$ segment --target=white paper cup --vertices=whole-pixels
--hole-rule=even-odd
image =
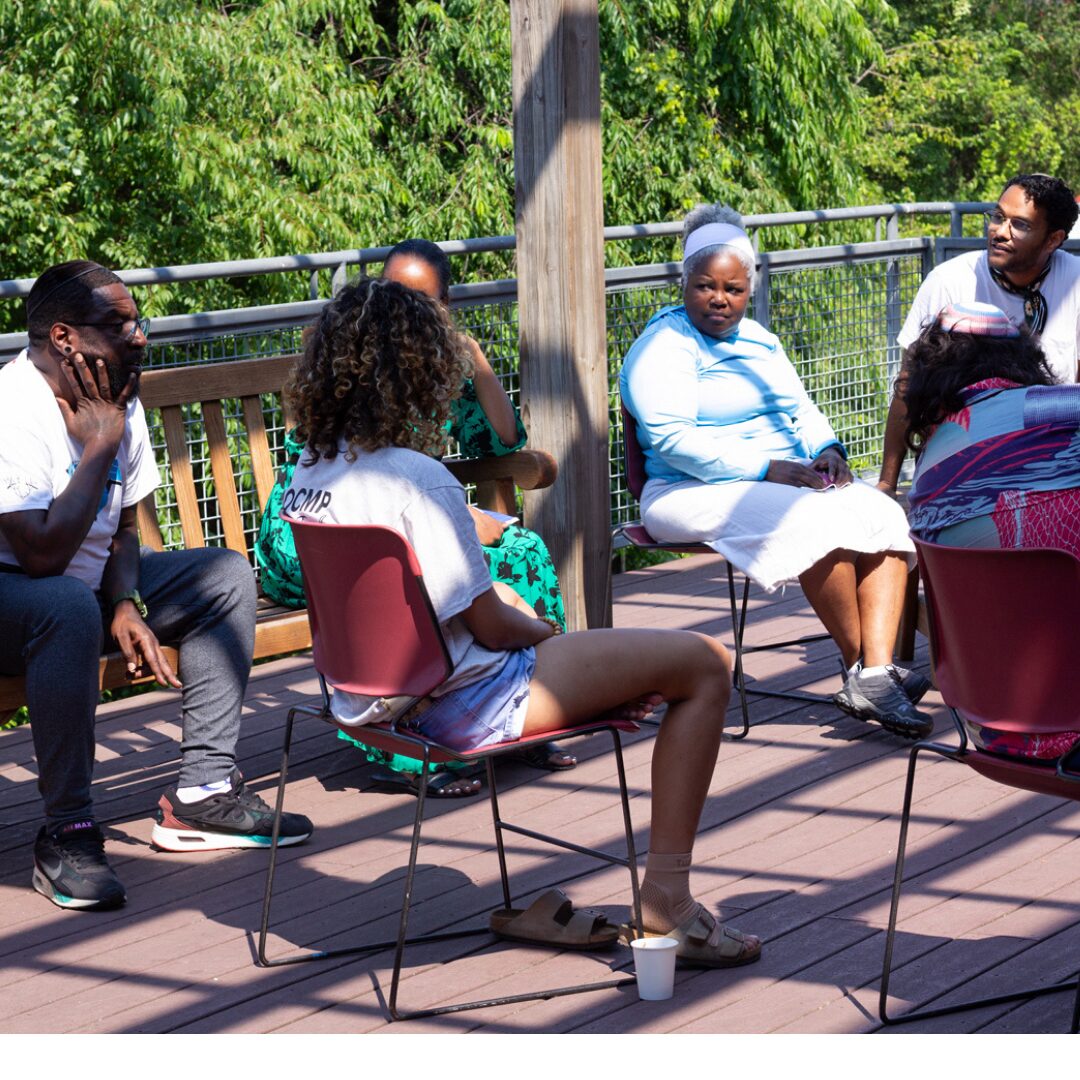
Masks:
[[[631,944],[633,951],[638,992],[641,1000],[667,1000],[673,996],[676,953],[679,943],[675,939],[666,937],[653,937],[633,940]]]

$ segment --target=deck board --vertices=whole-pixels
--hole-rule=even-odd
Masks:
[[[0,940],[1,1032],[663,1032],[878,1032],[877,992],[906,759],[903,742],[821,704],[752,698],[750,736],[723,747],[695,848],[694,892],[723,918],[766,939],[762,962],[739,970],[679,973],[674,1000],[640,1003],[631,987],[390,1026],[386,1010],[391,952],[266,971],[252,963],[265,873],[265,852],[158,855],[148,847],[153,804],[175,776],[179,732],[176,694],[162,691],[100,709],[95,797],[114,865],[129,890],[129,905],[114,913],[59,912],[28,888],[32,843],[40,818],[31,735],[26,728],[0,735],[0,892],[6,917]],[[933,759],[920,766],[893,986],[895,1013],[917,1002],[1073,976],[1080,925],[1080,806],[1002,788],[951,762]],[[300,720],[295,737],[286,805],[313,818],[318,828],[310,843],[282,851],[273,922],[273,954],[394,936],[413,804],[410,795],[371,791],[372,766],[322,724]],[[592,957],[500,944],[485,936],[410,950],[400,1003],[415,1006],[618,975],[629,962],[624,951]],[[417,931],[481,924],[501,901],[486,798],[430,801],[412,922]],[[544,775],[516,763],[500,766],[503,816],[613,850],[621,838],[613,755],[605,737],[574,740],[581,763],[575,771]],[[615,625],[693,628],[730,641],[726,581],[718,559],[694,558],[615,578]],[[318,694],[309,660],[297,656],[257,667],[250,685],[238,757],[250,784],[272,801],[282,730],[288,708]],[[522,904],[557,883],[578,903],[628,915],[626,872],[511,836],[508,847],[516,893]],[[752,685],[830,693],[840,685],[835,650],[826,642],[751,655],[746,662]],[[901,1031],[1065,1031],[1072,998],[1061,995],[911,1025]],[[817,624],[797,587],[780,594],[751,593],[749,643],[817,632]],[[646,847],[652,728],[645,727],[624,745],[639,850]],[[927,699],[943,736],[949,728],[937,694]],[[927,669],[924,641],[915,665]]]

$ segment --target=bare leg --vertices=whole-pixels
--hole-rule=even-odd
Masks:
[[[530,688],[530,702],[525,724],[526,735],[586,720],[623,701],[657,693],[670,703],[654,747],[652,766],[653,793],[649,853],[641,891],[646,930],[673,935],[680,941],[678,954],[683,963],[706,967],[729,966],[752,962],[761,955],[761,940],[721,925],[692,897],[689,881],[693,844],[719,748],[724,716],[732,689],[730,661],[726,649],[708,637],[688,632],[637,630],[598,630],[549,639],[537,647],[537,666]]]
[[[869,667],[892,663],[894,646],[901,616],[907,581],[907,563],[904,557],[894,553],[887,552],[876,554],[861,554],[856,558],[857,595],[864,664]]]
[[[837,548],[799,576],[800,585],[816,613],[840,650],[845,667],[850,669],[863,653],[863,643],[854,553]]]
[[[652,767],[653,800],[650,851],[680,853],[691,850],[719,748],[724,716],[731,691],[731,665],[724,647],[707,636],[677,631],[621,629],[588,631],[551,638],[536,647],[537,658],[524,734],[535,734],[584,722],[622,703],[657,691],[669,704],[654,747]]]

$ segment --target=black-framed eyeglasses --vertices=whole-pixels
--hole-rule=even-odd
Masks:
[[[141,331],[144,337],[148,337],[150,328],[150,319],[146,317],[138,317],[132,321],[131,329],[122,337],[125,343],[134,339],[137,330]],[[89,326],[113,329],[116,333],[121,334],[128,320],[107,322],[77,322],[70,325],[83,326]]]
[[[997,229],[1009,223],[1012,233],[1018,237],[1024,237],[1030,234],[1035,226],[1031,223],[1021,219],[1009,217],[998,210],[983,213],[987,226],[993,225]]]

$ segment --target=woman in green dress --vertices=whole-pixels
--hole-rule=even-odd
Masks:
[[[492,579],[508,584],[541,616],[565,631],[565,615],[560,589],[550,555],[540,536],[516,524],[509,524],[473,507],[470,508]],[[479,346],[472,338],[467,338],[473,354],[474,373],[453,408],[449,438],[454,439],[463,458],[505,455],[523,447],[527,436],[517,412]],[[279,516],[283,497],[304,447],[289,431],[285,437],[286,463],[280,471],[264,512],[255,548],[263,592],[276,603],[297,608],[306,605],[291,529]],[[411,239],[393,247],[384,264],[382,277],[420,291],[448,306],[450,280],[449,259],[433,242]],[[421,762],[401,755],[388,755],[339,732],[382,768],[372,778],[381,785],[402,787],[415,792]],[[478,778],[461,774],[469,767],[450,762],[429,777],[429,796],[458,797],[476,794],[482,787]],[[558,770],[574,768],[577,759],[553,742],[521,753],[524,761],[536,767]]]

